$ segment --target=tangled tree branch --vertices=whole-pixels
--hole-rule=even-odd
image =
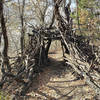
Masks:
[[[65,44],[70,52],[70,55],[67,55],[65,59],[67,64],[71,65],[74,70],[79,74],[83,76],[87,84],[88,84],[95,90],[96,94],[100,93],[100,87],[98,83],[97,83],[95,79],[94,81],[92,74],[91,76],[90,70],[91,66],[95,66],[95,65],[90,65],[92,64],[88,62],[90,61],[86,61],[88,60],[86,56],[86,55],[83,54],[83,51],[81,54],[81,49],[77,46],[80,46],[76,44],[77,37],[73,36],[70,26],[71,23],[68,23],[68,24],[64,21],[59,12],[59,3],[57,4],[56,2],[55,9],[55,13],[56,19],[58,23],[58,25],[57,26],[59,30],[63,40]],[[91,59],[91,63],[92,62],[96,59],[95,54],[92,53],[94,52],[91,52],[91,55],[94,56],[94,59]],[[100,76],[98,72],[98,79],[100,79]],[[98,66],[100,66],[100,65],[96,65]]]

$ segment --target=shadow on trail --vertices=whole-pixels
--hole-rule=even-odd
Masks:
[[[64,66],[64,61],[58,61],[52,58],[49,58],[48,64],[45,65],[41,70],[42,70],[39,74],[33,81],[33,90],[37,90],[40,86],[45,85],[49,82],[50,82],[50,79],[54,77],[61,77],[65,75],[68,71],[65,71],[68,69],[69,71],[69,66],[67,67],[68,66]]]
[[[48,63],[49,64],[46,64],[42,70],[43,71],[39,73],[39,74],[33,81],[32,87],[30,88],[27,94],[26,99],[24,98],[26,100],[32,100],[28,98],[34,98],[34,100],[38,100],[36,99],[42,100],[40,96],[35,99],[33,95],[33,97],[29,94],[33,92],[46,98],[46,100],[57,100],[57,99],[45,93],[42,92],[44,91],[40,91],[39,88],[43,86],[45,86],[55,91],[56,91],[57,94],[61,96],[62,97],[58,99],[60,100],[63,96],[66,96],[67,94],[65,95],[60,92],[58,88],[57,90],[57,88],[52,86],[52,87],[46,84],[50,83],[48,82],[53,83],[58,83],[56,82],[60,83],[69,82],[77,81],[77,79],[75,79],[71,80],[73,79],[66,81],[61,80],[63,81],[52,81],[51,79],[55,77],[59,78],[64,76],[67,72],[67,75],[71,70],[70,66],[66,66],[64,65],[64,61],[60,60],[60,61],[50,57]],[[78,87],[76,86],[72,86],[73,89],[70,91],[73,91],[75,87]],[[69,92],[68,95],[70,92],[69,90]]]

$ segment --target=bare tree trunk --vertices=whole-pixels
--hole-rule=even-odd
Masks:
[[[50,38],[48,41],[48,44],[47,44],[45,52],[46,52],[46,59],[48,56],[49,49],[52,41]]]
[[[24,17],[23,19],[24,13],[25,1],[26,0],[23,0],[22,9],[21,9],[20,5],[20,1],[18,0],[19,6],[19,10],[21,23],[21,36],[20,40],[21,48],[21,53],[23,56],[23,51],[25,47],[25,38],[24,40],[25,35],[24,22]]]
[[[49,27],[50,28],[52,28],[53,25],[55,20],[55,14],[53,10],[53,13],[52,20]]]
[[[2,55],[3,57],[3,66],[2,64],[3,72],[7,66],[8,71],[12,70],[11,69],[9,65],[8,52],[8,39],[7,32],[6,28],[5,21],[3,13],[3,0],[1,0],[0,3],[0,7],[1,17],[0,15],[1,19],[0,21],[1,23],[1,27],[2,33],[4,40],[4,47]],[[1,41],[1,40],[0,39],[0,41]]]
[[[2,14],[2,9],[1,0],[0,2],[0,6],[1,4],[0,9],[0,24],[1,24],[1,20]],[[1,42],[2,32],[0,32],[0,45],[1,47]],[[0,26],[1,29],[1,25]],[[1,52],[0,51],[0,53],[1,53]]]
[[[2,33],[0,31],[0,47],[1,45],[1,39]],[[0,18],[1,18],[1,17],[0,16]]]

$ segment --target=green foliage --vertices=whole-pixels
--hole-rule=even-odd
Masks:
[[[79,7],[81,8],[85,8],[83,7],[88,6],[88,0],[79,0]]]
[[[81,31],[81,34],[84,35],[93,35],[93,34],[97,35],[99,32],[99,27],[98,27],[100,24],[100,18],[99,20],[98,16],[95,15],[97,11],[97,9],[100,9],[100,6],[96,6],[99,5],[100,5],[100,1],[98,0],[78,0],[78,5],[77,3],[78,7],[76,14],[75,11],[72,15],[71,13],[71,17],[74,19],[74,23],[77,23],[77,19],[79,16],[79,23]],[[77,31],[78,35],[80,32],[78,29]],[[77,28],[78,23],[75,27]]]
[[[11,100],[9,95],[4,94],[6,93],[0,92],[0,100]]]
[[[76,13],[71,13],[70,17],[71,16],[74,20],[76,17]]]
[[[80,8],[84,9],[87,8],[85,9],[89,8],[92,8],[94,6],[94,2],[97,0],[79,0],[79,6]]]

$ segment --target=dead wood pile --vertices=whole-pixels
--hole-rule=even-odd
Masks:
[[[100,53],[99,55],[95,53],[93,48],[88,44],[88,40],[87,42],[83,41],[84,42],[80,41],[83,39],[77,39],[77,36],[74,36],[71,27],[72,29],[71,25],[72,25],[71,19],[67,24],[61,15],[59,11],[59,6],[61,2],[62,1],[58,0],[57,1],[55,4],[55,16],[58,23],[57,26],[60,32],[60,34],[66,46],[70,52],[70,54],[66,54],[66,57],[64,58],[67,64],[71,65],[72,67],[75,71],[76,72],[80,75],[83,76],[85,80],[88,85],[93,88],[96,94],[100,94],[100,70],[99,72],[100,68]],[[99,70],[93,70],[97,68]],[[70,16],[65,16],[68,17]],[[78,41],[80,42],[77,42]]]

